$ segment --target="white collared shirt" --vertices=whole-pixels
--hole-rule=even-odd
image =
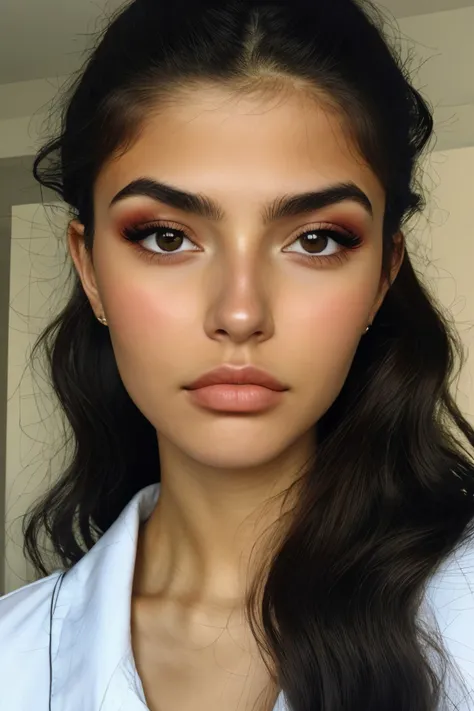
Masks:
[[[136,494],[113,524],[82,559],[63,576],[60,571],[0,598],[0,711],[145,711],[147,707],[143,688],[133,659],[130,622],[131,600],[139,526],[151,515],[159,494],[159,483],[145,488]],[[451,558],[430,581],[425,598],[426,614],[437,620],[449,655],[457,664],[471,699],[455,697],[458,687],[448,688],[459,705],[458,711],[474,711],[474,548],[472,544]],[[273,711],[289,711],[284,696],[281,692]]]

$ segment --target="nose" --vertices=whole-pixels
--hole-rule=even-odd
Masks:
[[[274,324],[271,303],[270,273],[259,260],[246,255],[244,258],[234,259],[232,263],[221,267],[212,281],[204,326],[207,336],[215,340],[227,340],[237,344],[242,344],[250,340],[258,342],[268,340],[274,334]]]

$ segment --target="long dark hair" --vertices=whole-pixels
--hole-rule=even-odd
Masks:
[[[429,577],[472,533],[474,502],[473,430],[449,393],[457,359],[465,360],[459,337],[417,276],[407,253],[367,336],[363,338],[341,393],[317,425],[317,458],[300,479],[291,521],[260,576],[261,597],[249,590],[247,613],[260,649],[273,660],[267,665],[294,711],[434,711],[445,697],[442,682],[422,649],[425,642],[446,661],[442,644],[419,624],[417,615]],[[387,38],[381,15],[368,3],[361,5],[352,0],[316,0],[205,2],[137,0],[115,16],[65,97],[60,134],[38,153],[33,172],[41,184],[57,191],[85,227],[86,246],[91,250],[94,237],[93,184],[105,161],[131,145],[143,117],[158,102],[172,100],[177,91],[211,82],[242,92],[279,91],[296,81],[337,114],[386,190],[383,268],[387,280],[396,235],[424,203],[415,176],[420,157],[433,132],[430,107],[411,84],[406,68]],[[36,342],[32,358],[41,346],[46,356],[52,383],[71,429],[74,452],[65,472],[29,513],[25,530],[25,553],[41,576],[51,572],[38,544],[43,530],[66,571],[81,559],[140,489],[159,480],[159,453],[155,429],[133,403],[119,376],[108,331],[98,323],[75,270],[70,301]]]

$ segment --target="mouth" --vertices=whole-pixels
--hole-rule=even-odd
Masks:
[[[185,388],[189,393],[193,403],[205,409],[219,412],[248,413],[263,412],[276,406],[281,400],[285,391],[290,388],[265,371],[249,366],[239,369],[228,366],[222,366],[205,374]]]
[[[201,388],[217,385],[238,386],[260,386],[276,392],[282,392],[290,388],[281,382],[269,373],[253,366],[246,366],[242,368],[236,368],[228,365],[224,365],[210,371],[200,377],[189,385],[184,388],[187,390],[195,390]]]
[[[189,394],[193,403],[205,409],[220,412],[247,413],[256,413],[269,410],[279,403],[284,395],[284,391],[273,390],[263,386],[252,384],[217,384],[189,390]]]

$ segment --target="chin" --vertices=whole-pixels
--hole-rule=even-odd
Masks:
[[[255,434],[246,436],[235,434],[227,437],[221,436],[202,438],[199,442],[175,443],[186,455],[203,466],[220,469],[237,470],[259,468],[268,465],[289,453],[294,440],[289,440],[287,432],[283,438],[282,433],[268,432],[264,435],[260,430],[257,437]],[[297,434],[294,439],[299,439]]]

